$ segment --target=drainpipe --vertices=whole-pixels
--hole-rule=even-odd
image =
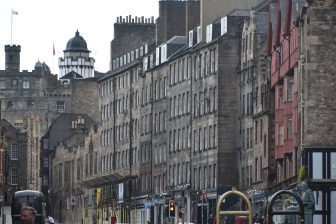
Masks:
[[[192,139],[193,131],[192,129],[193,125],[193,112],[194,114],[193,107],[193,77],[194,73],[192,72],[193,70],[193,55],[191,50],[190,52],[190,68],[189,72],[190,84],[190,90],[189,113],[190,118],[189,129],[189,140],[190,144],[189,151],[189,180],[190,189],[192,189],[192,184],[191,186],[192,180],[191,181],[192,172],[192,153],[193,149],[192,145],[193,143]],[[189,207],[187,213],[189,217],[187,217],[190,222],[192,218],[191,213],[193,209],[193,201],[191,198],[191,194],[189,190],[189,194],[190,195],[186,196],[190,198],[189,202],[190,201],[189,205],[187,204],[187,209]],[[211,54],[210,52],[210,56],[211,58]],[[188,175],[188,173],[185,174]]]
[[[304,152],[303,154],[304,148],[304,130],[303,132],[304,126],[304,108],[305,104],[304,93],[303,87],[304,89],[304,81],[306,80],[307,76],[307,68],[305,67],[306,63],[306,59],[305,57],[307,54],[307,50],[304,50],[303,44],[307,43],[306,42],[305,38],[306,38],[307,31],[305,28],[305,19],[304,22],[300,22],[298,25],[300,29],[300,49],[299,62],[300,68],[299,66],[300,72],[300,80],[301,78],[300,87],[300,106],[301,110],[300,125],[300,145],[299,150],[301,157],[301,166],[304,162]],[[300,15],[300,20],[304,18],[301,18],[306,15]],[[303,73],[303,69],[305,70]]]
[[[134,139],[133,124],[133,117],[132,113],[134,102],[134,94],[135,92],[133,88],[133,82],[135,78],[135,68],[134,70],[132,69],[130,73],[129,83],[130,85],[129,96],[129,112],[130,110],[129,117],[129,153],[128,157],[129,163],[128,161],[129,169],[129,173],[130,177],[127,182],[128,188],[129,199],[128,200],[129,204],[128,213],[129,222],[131,222],[131,201],[132,191],[133,185],[132,187],[132,182],[133,154],[133,148],[132,136]],[[136,69],[138,69],[137,66]]]

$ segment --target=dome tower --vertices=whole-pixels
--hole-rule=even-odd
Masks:
[[[61,78],[72,72],[77,73],[84,78],[93,77],[94,73],[94,65],[95,59],[90,57],[90,52],[87,47],[87,44],[83,37],[79,33],[77,29],[74,37],[69,40],[66,45],[66,49],[64,51],[64,57],[59,58],[59,77]]]

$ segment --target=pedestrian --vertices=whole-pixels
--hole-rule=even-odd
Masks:
[[[32,207],[26,206],[28,207],[23,207],[21,210],[20,214],[20,218],[21,224],[35,224],[36,212],[36,210]]]
[[[48,216],[48,218],[49,224],[55,224],[55,222],[53,218],[54,217]]]
[[[208,219],[208,223],[211,224],[213,224],[213,221],[214,219],[212,214],[210,214]]]

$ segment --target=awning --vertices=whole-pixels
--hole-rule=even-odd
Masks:
[[[91,178],[87,178],[89,179],[82,180],[82,184],[90,188],[98,187],[110,184],[115,184],[123,182],[125,180],[136,178],[134,177],[136,176],[128,174],[124,175],[122,173],[118,172],[114,172],[114,173],[105,174],[98,176],[94,176]]]

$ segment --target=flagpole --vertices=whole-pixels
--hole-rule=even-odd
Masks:
[[[53,66],[52,71],[53,69],[52,74],[55,74],[54,69],[54,65],[55,51],[55,45],[53,42],[53,63],[52,68]]]
[[[12,39],[13,25],[13,14],[16,15],[18,15],[18,12],[13,10],[12,8],[11,11],[11,35],[10,33],[11,37],[11,40],[10,41],[12,46]]]
[[[53,69],[52,74],[56,74],[54,72],[54,59],[55,55],[53,55]]]

